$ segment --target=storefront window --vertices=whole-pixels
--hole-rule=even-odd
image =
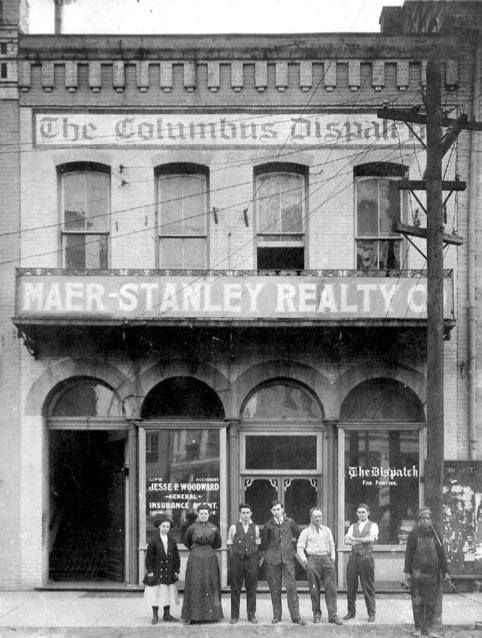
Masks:
[[[212,511],[210,520],[219,527],[220,488],[220,451],[219,430],[214,428],[196,429],[151,430],[146,432],[146,528],[148,536],[154,533],[153,520],[162,515],[166,515],[173,520],[171,532],[179,543],[182,539],[184,532],[195,518],[197,506],[201,503],[209,503]]]
[[[379,544],[403,544],[414,524],[419,502],[419,431],[363,430],[346,430],[345,437],[345,528],[357,519],[355,513],[359,503],[363,502],[368,504],[371,510],[371,520],[377,522],[380,531]]]
[[[246,470],[267,469],[288,470],[315,470],[317,466],[317,435],[308,436],[278,435],[246,435]]]

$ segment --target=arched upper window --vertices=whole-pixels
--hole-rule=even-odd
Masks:
[[[207,265],[207,230],[208,208],[208,168],[199,165],[186,163],[163,165],[157,169],[159,218],[159,264],[161,268],[172,269],[205,269]]]
[[[108,245],[110,222],[110,177],[109,168],[101,164],[90,162],[82,162],[65,164],[59,168],[62,222],[61,231],[63,262],[64,268],[83,269],[90,268],[103,269],[108,268]]]
[[[281,163],[271,163],[255,168],[255,190],[257,229],[257,270],[272,269],[288,269],[301,270],[305,268],[305,227],[307,192],[307,182],[308,172],[306,167],[295,164]]]
[[[249,397],[242,410],[242,418],[310,419],[320,419],[322,415],[320,406],[313,396],[305,389],[296,384],[285,381],[275,381],[264,385],[259,388]]]
[[[55,417],[114,417],[121,416],[122,412],[120,399],[112,389],[98,380],[89,378],[74,378],[63,382],[58,388],[58,391],[50,407],[50,416]]]
[[[356,247],[357,269],[365,271],[376,270],[400,270],[402,237],[398,232],[393,229],[393,224],[403,220],[403,198],[399,186],[400,179],[406,175],[407,170],[405,166],[390,163],[374,162],[354,167],[356,206]]]
[[[143,405],[141,415],[143,419],[154,418],[219,419],[224,417],[224,410],[221,402],[215,391],[203,382],[190,377],[173,377],[162,382],[150,391],[146,397]]]

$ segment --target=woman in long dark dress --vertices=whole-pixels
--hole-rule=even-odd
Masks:
[[[410,588],[415,629],[412,635],[417,637],[425,634],[432,638],[439,638],[434,626],[436,604],[442,582],[448,579],[448,566],[440,535],[436,533],[432,525],[431,510],[425,507],[418,512],[418,524],[410,533],[407,540],[404,571],[405,582]]]
[[[223,618],[221,599],[220,574],[218,562],[215,550],[221,547],[221,537],[218,529],[213,523],[209,522],[210,509],[208,505],[203,504],[198,507],[198,520],[187,529],[184,541],[190,552],[186,569],[184,596],[182,610],[182,619],[186,624],[203,621],[214,622]]]

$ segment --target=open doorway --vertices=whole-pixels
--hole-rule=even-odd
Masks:
[[[126,432],[111,430],[101,431],[52,430],[49,434],[50,508],[49,543],[49,579],[56,581],[106,581],[123,582],[125,578],[125,477],[124,473]]]

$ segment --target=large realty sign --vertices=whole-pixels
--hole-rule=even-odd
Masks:
[[[38,317],[43,318],[69,316],[134,320],[171,318],[214,319],[304,319],[323,321],[345,319],[426,319],[427,283],[426,278],[281,276],[193,276],[117,275],[23,275],[19,277],[16,313],[17,317]],[[449,278],[445,282],[445,318],[453,318],[452,282]]]

